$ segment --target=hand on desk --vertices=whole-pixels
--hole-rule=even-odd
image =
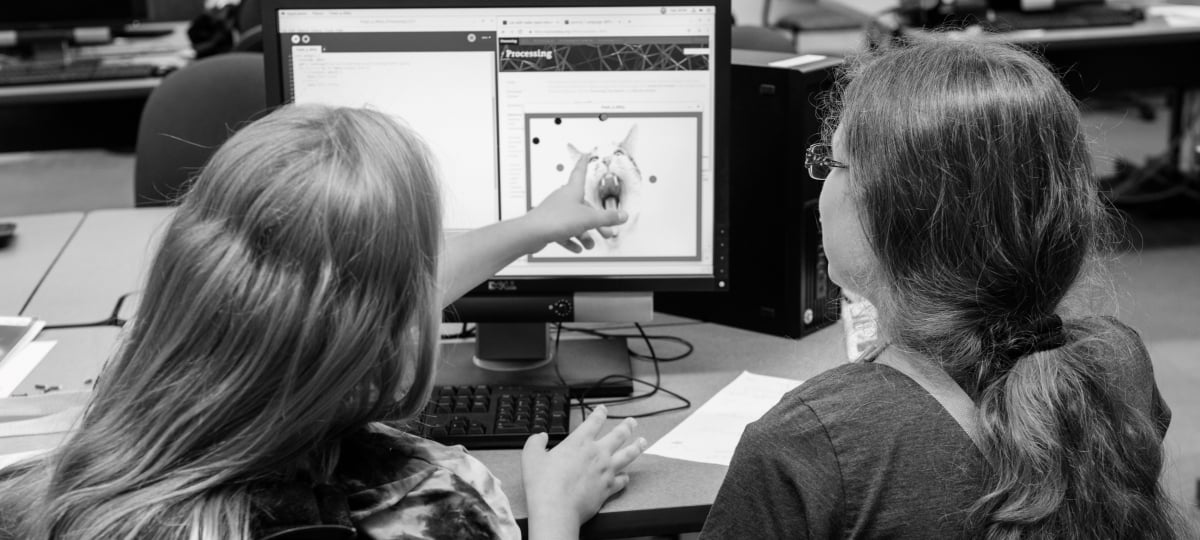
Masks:
[[[630,479],[625,469],[646,449],[645,439],[633,437],[634,419],[626,419],[605,435],[600,436],[600,429],[606,418],[606,409],[601,405],[574,431],[552,450],[546,451],[547,438],[546,434],[535,434],[527,440],[522,456],[523,477],[529,516],[529,539],[534,540],[549,538],[576,538],[581,524],[593,516],[608,498],[625,488]]]

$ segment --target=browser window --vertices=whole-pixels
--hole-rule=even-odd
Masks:
[[[631,217],[612,240],[598,240],[596,248],[577,255],[555,245],[513,263],[497,276],[707,275],[713,272],[713,77],[711,69],[715,19],[713,6],[580,7],[574,8],[471,8],[279,10],[279,23],[285,90],[289,101],[372,108],[386,112],[412,127],[429,144],[439,169],[447,230],[464,230],[520,216],[565,182],[580,156],[590,155],[585,200],[598,207],[624,209]]]

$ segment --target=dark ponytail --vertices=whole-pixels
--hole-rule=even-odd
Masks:
[[[937,39],[870,54],[848,64],[826,133],[836,128],[850,165],[850,184],[877,272],[851,284],[877,303],[881,329],[894,346],[937,361],[977,403],[987,471],[985,494],[971,506],[970,535],[991,538],[1173,538],[1173,514],[1158,485],[1166,416],[1151,377],[1148,356],[1137,335],[1113,319],[1095,317],[1073,305],[1084,293],[1110,243],[1107,208],[1097,193],[1077,106],[1050,70],[1026,52],[1001,45]]]
[[[1095,317],[1067,321],[1064,330],[1067,345],[1021,357],[1004,373],[989,382],[978,398],[981,436],[989,463],[989,490],[971,509],[977,526],[982,527],[987,538],[1172,538],[1175,534],[1164,510],[1170,506],[1157,481],[1162,465],[1161,441],[1170,417],[1154,389],[1147,353],[1136,333],[1115,320]]]

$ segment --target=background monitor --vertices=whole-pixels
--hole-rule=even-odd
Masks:
[[[125,26],[141,20],[146,16],[147,8],[146,0],[37,0],[27,1],[9,0],[0,11],[0,47],[29,46],[37,53],[62,56],[61,48],[69,44],[89,44],[106,43]]]
[[[528,371],[555,356],[547,321],[647,321],[653,316],[652,292],[728,289],[726,234],[728,163],[726,154],[729,0],[640,3],[621,0],[490,1],[266,0],[263,15],[268,99],[274,104],[296,102],[374,108],[398,118],[419,133],[431,149],[441,177],[445,227],[448,235],[520,216],[565,182],[581,153],[591,153],[585,199],[596,206],[623,208],[631,217],[612,240],[598,239],[596,248],[576,255],[555,244],[516,261],[447,310],[447,319],[479,322],[478,337],[462,372],[442,367],[439,383],[476,379],[475,365],[502,371],[517,370],[512,381],[555,380],[551,370]],[[573,340],[559,345],[558,355],[587,357],[559,365],[568,382],[579,385],[611,373],[629,373],[625,341]],[[612,392],[628,392],[627,382]]]
[[[146,0],[37,0],[35,1],[9,1],[0,12],[0,29],[68,28],[73,27],[104,26],[122,26],[143,18],[146,13]]]

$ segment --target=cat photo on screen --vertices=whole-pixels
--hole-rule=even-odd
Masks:
[[[598,145],[581,150],[571,143],[567,144],[568,154],[575,163],[585,154],[590,155],[585,178],[584,201],[598,208],[624,210],[628,216],[626,223],[611,228],[613,236],[604,240],[613,251],[618,250],[623,237],[633,233],[636,229],[642,203],[643,179],[634,157],[637,124],[632,124],[623,140]]]
[[[700,113],[530,113],[526,115],[527,201],[530,209],[567,181],[581,156],[587,156],[584,201],[598,208],[623,210],[629,217],[625,223],[613,228],[614,237],[603,239],[595,233],[596,246],[577,255],[555,244],[529,257],[530,262],[558,262],[593,261],[597,259],[661,261],[698,260],[700,253]]]

